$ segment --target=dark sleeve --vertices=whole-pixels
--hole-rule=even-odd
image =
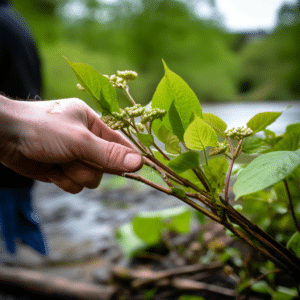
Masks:
[[[32,35],[24,19],[9,6],[0,6],[0,92],[4,93],[6,96],[18,99],[33,99],[37,96],[41,97],[42,88],[41,71],[41,65],[37,49]]]
[[[8,5],[0,5],[0,93],[10,98],[23,100],[34,99],[41,96],[42,85],[41,76],[41,68],[40,61],[36,46],[32,36],[24,19],[20,16]],[[1,176],[0,187],[11,188],[19,188],[32,186],[34,180],[21,176],[0,163],[0,174]]]

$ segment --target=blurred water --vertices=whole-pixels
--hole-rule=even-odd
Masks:
[[[228,129],[233,127],[246,125],[246,124],[255,114],[263,112],[283,112],[281,116],[272,124],[267,128],[277,133],[282,133],[285,129],[286,126],[293,123],[300,122],[300,101],[289,101],[285,102],[271,101],[268,102],[255,102],[231,103],[209,104],[201,104],[203,111],[212,113],[218,116],[225,121],[228,125]],[[288,108],[288,106],[292,106]]]

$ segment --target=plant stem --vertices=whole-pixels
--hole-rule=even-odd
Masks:
[[[293,204],[292,199],[288,185],[288,183],[286,179],[283,180],[288,197],[289,201],[289,206],[292,216],[293,220],[298,231],[300,234],[300,227],[298,222],[296,216]]]
[[[273,270],[259,276],[250,283],[248,284],[247,285],[242,292],[244,293],[242,294],[246,294],[253,285],[259,281],[260,281],[266,277],[267,276],[271,274],[282,272],[282,270],[278,269],[274,269],[276,270]],[[238,299],[240,299],[239,297]]]
[[[194,184],[188,180],[180,176],[175,172],[168,167],[166,166],[157,159],[154,157],[148,154],[147,153],[146,157],[170,174],[182,182],[187,186],[188,186],[194,189],[194,190],[207,197],[210,197],[209,193],[201,189]]]
[[[234,163],[236,158],[237,158],[241,151],[242,139],[240,140],[239,141],[237,146],[235,150],[233,147],[230,138],[227,138],[230,149],[231,155],[232,156],[228,171],[226,175],[225,184],[225,194],[224,199],[226,203],[228,203],[229,197],[229,187],[231,175]]]
[[[170,190],[152,182],[142,176],[130,173],[123,173],[123,176],[137,181],[142,182],[160,191],[169,195],[172,195],[176,197],[186,203],[215,221],[219,223],[221,223],[221,218],[210,212],[203,207],[186,197],[183,197],[177,194]]]
[[[208,182],[206,177],[200,166],[196,169],[192,169],[192,170],[203,185],[208,192],[212,191],[211,190],[211,186],[210,188],[209,182]]]
[[[156,149],[165,159],[169,161],[170,159],[157,145],[156,143],[153,143],[153,145]]]
[[[228,171],[226,175],[225,184],[224,201],[227,203],[229,199],[229,187],[231,175],[235,159],[236,158],[232,158],[230,162],[230,163]]]
[[[128,137],[134,144],[142,153],[145,153],[144,145],[143,147],[138,143],[136,141],[132,136],[129,130],[127,131],[124,129],[120,129],[122,133]]]
[[[123,175],[122,176],[144,183],[156,189],[169,195],[173,194],[172,193],[172,191],[157,184],[156,184],[145,178],[140,175],[136,175],[131,173],[123,173]]]
[[[296,268],[291,268],[290,263],[291,265],[291,261],[288,266],[285,261],[284,263],[280,258],[279,258],[273,255],[266,249],[265,245],[263,245],[263,247],[258,245],[254,243],[252,239],[248,237],[244,234],[238,230],[230,223],[227,223],[223,225],[238,237],[240,238],[249,245],[263,254],[270,260],[277,265],[278,265],[284,270],[288,273],[295,276],[297,274],[299,277],[299,270],[294,269]],[[293,264],[292,262],[292,266],[295,267]]]
[[[228,204],[227,207],[227,215],[230,220],[235,224],[239,225],[250,237],[252,241],[257,241],[261,245],[262,245],[264,249],[268,251],[269,255],[279,261],[286,267],[290,269],[295,274],[299,277],[300,271],[300,259],[285,247],[278,242],[272,237],[267,234],[256,225],[252,223],[245,217],[236,211],[232,206]]]
[[[205,148],[203,151],[206,164],[208,167],[208,160]]]
[[[125,94],[129,99],[132,103],[134,105],[136,105],[136,103],[133,98],[129,92],[129,88],[127,85],[123,90]]]

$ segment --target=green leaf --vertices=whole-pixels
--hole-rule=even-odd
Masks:
[[[282,139],[277,143],[275,145],[271,150],[272,151],[285,151],[285,150],[289,151],[293,151],[298,149],[299,148],[300,136],[300,132],[294,132],[296,133],[291,132],[291,133],[284,135]]]
[[[191,213],[190,209],[182,206],[153,212],[147,212],[139,213],[133,220],[133,228],[136,235],[147,244],[151,245],[155,244],[159,242],[161,238],[161,234],[162,230],[166,228],[171,231],[174,231],[178,233],[187,233],[190,231]]]
[[[282,180],[292,173],[295,168],[300,164],[300,150],[295,151],[281,151],[273,152],[261,155],[255,159],[244,169],[238,174],[237,179],[233,187],[233,190],[235,194],[237,199],[241,196],[259,191],[273,185],[278,182]]]
[[[200,225],[203,225],[206,219],[204,214],[196,210],[194,211],[194,215],[196,219]]]
[[[188,151],[188,152],[183,153],[175,158],[168,163],[168,167],[172,168],[171,169],[177,173],[181,173],[191,169],[199,167],[200,161],[200,154],[196,152],[192,151]]]
[[[297,181],[300,181],[300,166],[298,166],[293,172],[291,175],[293,178],[294,179]]]
[[[215,115],[211,113],[203,113],[203,120],[211,126],[216,132],[220,137],[224,137],[225,139],[226,135],[223,133],[226,131],[227,127],[227,125],[222,119]]]
[[[155,120],[152,125],[152,130],[156,133],[156,137],[162,142],[165,144],[165,151],[172,154],[180,154],[181,150],[180,145],[179,146],[180,141],[177,136],[173,134],[163,125],[162,121],[158,120]]]
[[[170,132],[174,134],[178,137],[180,141],[183,141],[183,135],[189,124],[194,111],[199,117],[202,117],[202,110],[198,98],[183,79],[169,69],[164,62],[165,73],[156,90],[152,100],[152,107],[156,108],[165,109],[167,112],[166,116],[163,119],[163,123]]]
[[[135,253],[144,249],[147,247],[147,244],[136,235],[133,229],[133,227],[132,222],[124,224],[115,231],[115,236],[117,241],[120,245],[123,251],[124,255],[128,257],[132,257]]]
[[[273,131],[266,129],[263,130],[265,136],[264,140],[266,143],[268,145],[272,147],[282,138],[280,136],[276,136],[276,135]]]
[[[268,284],[266,281],[261,280],[261,281],[256,282],[251,286],[251,290],[255,291],[255,292],[267,294],[271,294],[273,290],[272,289]]]
[[[154,143],[154,139],[152,135],[150,134],[137,133],[137,137],[142,143],[144,145],[147,147],[149,147],[153,145]]]
[[[246,201],[252,203],[257,200],[268,203],[273,202],[274,198],[271,191],[267,191],[262,190],[249,194],[243,196],[244,204]],[[254,206],[254,204],[252,208],[251,206],[251,210]],[[246,211],[249,212],[250,214],[250,211]],[[253,214],[253,211],[252,212]]]
[[[287,244],[287,248],[293,250],[295,254],[299,257],[300,257],[300,236],[299,232],[295,232],[289,240]]]
[[[183,189],[175,187],[172,187],[171,190],[176,194],[182,197],[186,197],[185,191]]]
[[[192,170],[188,170],[180,174],[180,176],[187,179],[192,182],[197,186],[202,189],[204,188],[202,184]],[[162,155],[162,154],[157,151],[153,149],[154,154],[155,156],[158,160],[166,165],[168,165],[169,161],[166,160]],[[191,188],[182,186],[183,191],[192,192],[195,191]],[[178,156],[168,154],[169,157],[174,159]],[[178,184],[177,182],[173,181],[170,179],[171,182],[176,185]]]
[[[295,124],[291,124],[286,127],[286,133],[295,132],[295,131],[298,132],[300,131],[300,123],[293,123]]]
[[[155,244],[159,242],[161,238],[161,234],[162,230],[166,227],[159,216],[155,216],[155,215],[147,217],[140,214],[133,219],[133,226],[135,234],[142,240],[149,245],[151,245]]]
[[[275,122],[278,117],[283,113],[281,112],[262,112],[264,113],[259,113],[257,114],[248,121],[247,126],[248,127],[253,130],[254,133],[256,133],[263,130],[268,126],[274,122]]]
[[[107,78],[102,75],[91,66],[85,64],[72,62],[66,59],[68,63],[71,67],[75,74],[79,82],[86,91],[92,98],[95,104],[101,113],[114,112],[119,112],[119,106],[117,101],[116,94],[115,90],[109,82]]]
[[[298,288],[290,288],[279,286],[276,291],[272,294],[272,300],[291,300],[296,298],[298,294],[297,289]]]
[[[208,162],[208,165],[203,165],[204,170],[207,178],[210,183],[211,187],[215,190],[217,189],[222,190],[225,184],[225,179],[227,171],[229,167],[229,164],[227,160],[224,156],[217,156],[219,157],[215,157],[211,158]]]
[[[252,154],[257,154],[267,150],[268,148],[267,144],[266,143],[262,138],[255,136],[251,136],[246,138],[245,138],[243,142],[243,146],[242,149],[244,153],[249,155]]]
[[[300,136],[300,127],[298,122],[297,124],[293,124],[289,126],[286,128],[286,132],[283,137],[283,138],[279,140],[271,150],[272,151],[282,151],[286,150],[291,151],[297,150],[299,148]]]
[[[210,125],[209,125],[202,119],[196,115],[195,115],[194,119],[187,129],[184,135],[184,140],[188,148],[195,150],[205,150],[206,147],[209,146],[213,147],[216,146],[218,142],[216,133],[215,132]]]

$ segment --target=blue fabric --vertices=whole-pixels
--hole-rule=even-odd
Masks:
[[[40,220],[39,216],[32,206],[31,201],[31,188],[21,188],[19,189],[0,189],[0,221],[1,231],[4,238],[7,250],[12,254],[16,254],[16,240],[19,238],[26,244],[45,256],[46,254],[46,246],[45,239],[39,227]]]

